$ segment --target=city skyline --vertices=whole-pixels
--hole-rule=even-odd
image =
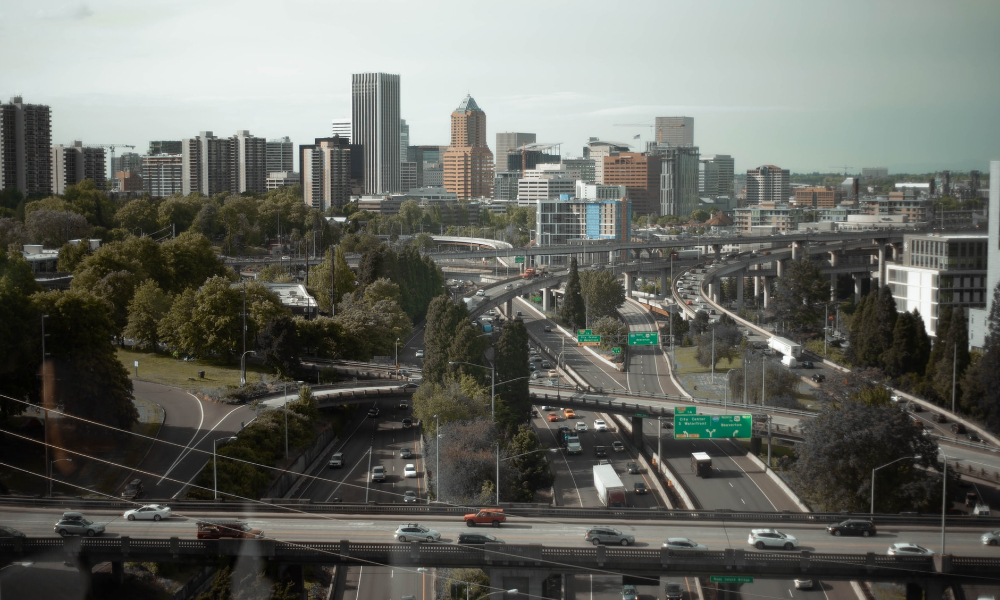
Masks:
[[[524,5],[523,10],[495,11],[486,6],[462,4],[454,25],[490,20],[491,27],[479,33],[481,52],[447,61],[431,61],[407,48],[413,31],[445,31],[435,12],[415,5],[398,4],[390,21],[379,18],[379,6],[302,4],[310,19],[297,18],[300,13],[263,14],[263,4],[247,3],[247,10],[229,11],[226,3],[185,3],[140,10],[111,0],[93,0],[83,4],[6,4],[0,8],[0,100],[20,93],[26,102],[52,106],[52,143],[69,144],[78,139],[146,146],[151,139],[182,139],[194,131],[253,131],[268,139],[288,136],[298,145],[328,135],[331,120],[351,113],[351,73],[398,73],[402,79],[401,116],[409,124],[411,145],[447,145],[453,100],[470,93],[491,110],[487,139],[505,131],[533,131],[542,142],[560,142],[565,156],[579,156],[589,136],[631,144],[637,152],[652,138],[653,119],[666,116],[693,116],[697,125],[694,143],[704,152],[733,155],[737,172],[773,163],[796,172],[831,172],[886,165],[890,172],[981,169],[1000,154],[1000,83],[989,77],[990,57],[1000,56],[1000,43],[992,33],[1000,23],[1000,10],[990,3],[965,3],[943,11],[931,1],[909,4],[903,13],[895,4],[850,2],[831,7],[775,2],[754,3],[724,2],[708,6],[638,1],[629,14],[594,22],[591,10],[566,11],[557,5]],[[713,29],[679,28],[670,43],[699,50],[638,61],[621,61],[619,52],[586,53],[587,60],[572,60],[569,32],[582,39],[608,31],[629,31],[622,43],[638,56],[654,57],[665,51],[660,41],[642,32],[664,18],[713,23]],[[341,21],[380,22],[380,44],[332,63],[322,60],[320,28],[335,17]],[[266,43],[232,54],[209,34],[222,28],[296,30],[293,62]],[[516,21],[526,41],[544,33],[542,23],[557,16],[566,33],[566,47],[550,58],[528,59],[506,50],[516,42],[506,35]],[[105,79],[93,77],[94,67],[113,66],[131,74],[127,85],[109,87]],[[188,69],[209,52],[221,67],[203,72]],[[547,61],[561,61],[562,75],[554,78],[547,68],[525,68],[524,60],[540,66]],[[138,50],[110,53],[103,41],[112,31],[121,46]],[[169,46],[146,49],[143,39],[173,39]],[[819,28],[833,34],[830,44],[812,43]],[[496,72],[517,73],[517,77],[495,77]],[[961,31],[960,45],[948,33]],[[71,54],[59,51],[68,45],[78,49]],[[536,18],[518,19],[528,9]]]

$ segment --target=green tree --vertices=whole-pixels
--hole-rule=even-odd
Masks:
[[[290,315],[282,314],[271,318],[256,337],[255,346],[262,355],[265,363],[275,369],[279,375],[290,379],[299,365],[299,354],[300,350],[295,322]]]
[[[25,224],[29,238],[32,242],[49,246],[59,246],[66,243],[71,239],[88,237],[92,231],[92,227],[82,215],[67,211],[37,210],[26,215]]]
[[[956,388],[956,398],[960,395],[961,391],[957,389],[957,381],[962,377],[970,362],[970,355],[968,341],[969,337],[968,333],[967,316],[962,308],[955,308],[950,313],[950,322],[945,333],[939,336],[937,344],[943,346],[936,364],[932,365],[931,383],[937,397],[947,404],[952,397],[953,381]]]
[[[96,183],[88,178],[78,184],[67,187],[64,197],[67,203],[73,207],[74,212],[83,215],[90,224],[97,227],[110,228],[115,224],[113,219],[116,210],[114,205],[103,191],[97,188]]]
[[[573,331],[584,328],[586,324],[586,308],[582,294],[581,281],[576,258],[571,258],[570,270],[565,290],[564,298],[560,312],[560,316],[564,323]]]
[[[38,404],[40,387],[39,373],[41,350],[41,314],[31,299],[31,295],[42,290],[34,280],[31,267],[18,250],[9,254],[0,246],[0,311],[3,315],[0,321],[0,379],[3,383],[3,394]],[[25,405],[0,398],[0,418],[20,414],[24,411]]]
[[[173,292],[189,287],[199,287],[210,277],[220,276],[233,273],[222,265],[209,241],[203,234],[191,232],[185,232],[174,238],[168,240],[162,244],[163,257],[171,274]]]
[[[377,355],[385,356],[393,354],[396,339],[405,337],[412,329],[412,324],[405,313],[394,300],[378,299],[356,299],[355,295],[346,295],[334,319],[344,333],[341,350],[345,357],[364,360],[368,360]]]
[[[903,511],[929,511],[940,505],[940,475],[928,473],[919,467],[930,468],[937,454],[936,442],[924,436],[913,426],[909,415],[894,406],[853,401],[837,406],[826,405],[817,417],[803,425],[804,442],[796,448],[797,461],[791,474],[802,498],[816,509],[831,512],[863,512],[869,509],[871,494],[871,475],[873,469],[899,459],[899,463],[878,472],[876,484],[876,510],[885,513],[897,513]],[[913,455],[923,458],[909,460]]]
[[[425,434],[433,438],[434,433],[433,428],[436,422],[434,415],[438,416],[437,422],[441,423],[442,427],[450,423],[490,418],[489,388],[481,383],[478,378],[468,375],[457,378],[449,378],[441,383],[429,382],[425,381],[413,395],[413,413],[423,425]]]
[[[167,294],[160,289],[152,279],[147,279],[138,286],[128,305],[128,312],[127,323],[123,333],[124,337],[133,339],[137,346],[155,350],[160,339],[158,324],[166,315],[170,309],[171,300]]]
[[[38,313],[49,315],[46,320],[47,348],[54,362],[55,378],[59,383],[54,392],[54,400],[71,414],[127,430],[138,420],[138,413],[133,403],[131,381],[125,368],[118,359],[111,340],[117,333],[105,302],[84,291],[70,290],[38,293],[31,298]]]
[[[90,240],[85,239],[75,244],[67,243],[62,246],[59,252],[57,267],[59,271],[71,273],[75,271],[85,258],[91,253],[90,248]]]
[[[128,201],[115,212],[114,221],[119,227],[136,235],[150,234],[160,228],[157,222],[157,207],[149,200],[141,198]]]
[[[623,305],[625,300],[625,290],[613,272],[603,271],[586,271],[580,274],[581,293],[584,300],[585,310],[590,324],[600,318],[616,314],[617,309]]]
[[[896,305],[888,286],[883,286],[877,290],[873,290],[869,295],[864,305],[864,310],[858,323],[852,322],[852,331],[857,331],[859,335],[858,346],[851,338],[851,346],[854,352],[854,363],[861,366],[884,368],[884,361],[892,347],[893,341],[893,334],[897,317]],[[855,320],[859,319],[856,312]]]
[[[978,411],[983,417],[987,426],[994,432],[1000,431],[1000,283],[994,290],[986,325],[987,329],[982,356],[973,375],[977,377],[983,394],[976,398],[969,398],[976,404]],[[971,384],[967,389],[970,394],[974,390]]]
[[[820,330],[823,326],[824,304],[830,300],[829,281],[821,272],[817,264],[805,259],[789,262],[783,276],[776,281],[773,301],[768,305],[768,314],[773,318],[779,318],[787,323],[792,330],[803,333],[812,333]]]
[[[591,328],[594,333],[602,338],[600,346],[603,350],[607,350],[614,346],[623,346],[627,345],[627,336],[629,332],[628,325],[614,316],[608,316],[598,319],[592,323]]]
[[[456,304],[447,297],[442,295],[432,300],[428,307],[424,338],[425,353],[422,372],[425,382],[443,383],[445,375],[450,371],[448,363],[451,359],[451,346],[457,329],[462,321],[469,322],[468,312],[463,305]]]
[[[191,226],[196,216],[205,202],[210,200],[198,193],[194,193],[187,196],[174,195],[163,200],[158,207],[158,225],[162,228],[171,228],[172,232],[179,234],[188,230]]]
[[[691,220],[699,223],[703,223],[708,220],[711,216],[709,212],[703,209],[699,209],[691,212]]]
[[[339,303],[346,294],[353,293],[357,288],[357,277],[347,264],[344,245],[342,245],[327,250],[323,262],[311,268],[309,276],[309,291],[316,299],[321,311],[330,314],[334,297]],[[335,293],[331,294],[334,289],[333,281],[337,281]]]
[[[739,356],[743,336],[735,325],[731,323],[722,323],[721,321],[710,326],[709,330],[697,337],[696,342],[697,346],[696,359],[702,366],[711,366],[713,357],[716,365],[723,360],[731,361]]]
[[[930,342],[919,313],[904,312],[898,315],[893,332],[892,345],[884,360],[885,371],[891,377],[900,377],[909,373],[918,373],[922,374],[925,370],[930,350]]]
[[[529,376],[528,357],[529,335],[522,319],[511,319],[504,323],[495,346],[496,383],[503,383],[497,386],[496,392],[500,399],[498,400],[497,421],[499,427],[512,432],[529,417],[531,409],[531,398],[529,392]]]
[[[338,358],[338,350],[343,333],[340,327],[333,318],[319,316],[318,318],[308,320],[300,318],[295,319],[298,340],[305,355],[323,358]]]
[[[501,463],[500,501],[529,502],[534,501],[534,495],[537,490],[549,488],[555,479],[546,455],[534,430],[528,424],[520,423],[505,452],[513,458]]]

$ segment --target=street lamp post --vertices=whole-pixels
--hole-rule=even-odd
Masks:
[[[234,436],[230,437],[218,438],[213,441],[213,500],[217,500],[217,442],[222,441],[230,442],[238,439]]]
[[[398,349],[398,345],[401,339],[397,338],[396,337],[395,344],[395,373],[398,377],[399,373]]]
[[[875,484],[875,477],[876,471],[901,461],[909,459],[919,459],[923,456],[918,455],[914,456],[906,456],[902,457],[880,466],[872,469],[871,490],[871,499],[870,514],[874,514]]]
[[[58,462],[63,461],[71,462],[74,460],[71,458],[63,458],[50,461],[49,468],[50,477],[47,479],[49,488],[48,492],[48,496],[52,498],[53,489],[54,464]]]
[[[249,354],[255,354],[255,350],[244,351],[241,357],[241,385],[246,385],[246,374],[245,357]]]
[[[496,464],[496,505],[499,506],[500,498],[499,500],[500,486],[500,463],[508,461],[515,458],[541,452],[556,452],[557,448],[542,448],[505,458],[501,460],[499,453],[500,448],[498,442],[496,445],[496,455],[497,459]]]
[[[440,442],[439,419],[438,415],[436,414],[432,416],[434,417],[436,424],[435,428],[436,444],[436,459],[435,482],[435,500],[440,502]]]

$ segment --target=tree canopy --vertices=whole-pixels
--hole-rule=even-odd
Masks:
[[[625,302],[625,290],[613,272],[603,270],[599,271],[586,271],[580,274],[581,293],[584,301],[587,317],[591,323],[603,317],[614,315]]]
[[[560,311],[560,317],[572,332],[586,327],[586,309],[583,298],[579,271],[576,258],[572,257],[570,265],[570,270],[565,290],[564,299]]]

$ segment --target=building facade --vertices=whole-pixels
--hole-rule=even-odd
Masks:
[[[749,233],[756,227],[768,227],[777,232],[796,230],[802,219],[802,213],[801,209],[791,207],[784,203],[763,203],[734,209],[734,222],[739,231]]]
[[[631,149],[629,145],[615,142],[604,141],[591,137],[583,149],[583,158],[594,160],[595,169],[594,178],[594,183],[600,184],[604,184],[604,165],[603,158],[610,156],[616,156],[622,152],[627,152]]]
[[[584,182],[590,184],[596,184],[596,173],[595,160],[591,158],[563,158],[561,161],[562,168],[568,172],[570,177]]]
[[[208,196],[220,193],[241,193],[245,192],[262,193],[266,190],[267,168],[267,143],[264,138],[254,137],[246,130],[240,130],[229,138],[218,138],[210,131],[201,131],[197,137],[183,140],[181,146],[183,195],[198,192]]]
[[[894,191],[886,195],[864,198],[858,201],[863,214],[869,215],[886,216],[905,215],[910,223],[925,223],[931,218],[933,203],[928,196],[920,194],[917,190],[907,189],[899,191]]]
[[[542,200],[559,198],[563,195],[573,195],[575,190],[575,180],[570,177],[566,171],[561,169],[559,164],[542,164],[536,169],[526,171],[525,175],[518,180],[517,206],[533,206]]]
[[[656,117],[654,121],[654,139],[657,144],[667,144],[671,146],[690,146],[694,145],[694,119],[691,117]]]
[[[407,162],[407,150],[409,146],[409,127],[405,119],[400,119],[400,162]]]
[[[415,161],[405,161],[400,163],[400,187],[401,193],[405,193],[415,188],[420,187],[418,179],[419,170],[418,165]]]
[[[536,224],[535,243],[539,246],[559,245],[566,244],[573,240],[611,240],[626,241],[630,239],[632,209],[627,198],[600,200],[575,198],[567,193],[558,198],[540,200],[536,207]],[[540,263],[553,264],[561,264],[567,261],[567,257],[552,255],[537,259]]]
[[[104,152],[104,148],[84,147],[82,141],[74,141],[70,146],[54,145],[51,149],[52,179],[51,184],[52,193],[61,195],[65,194],[67,187],[78,184],[85,179],[93,180],[98,189],[106,190],[106,168]]]
[[[495,173],[494,182],[494,189],[493,196],[494,200],[513,201],[517,199],[519,187],[520,172],[515,171],[499,171]]]
[[[350,117],[344,117],[342,118],[336,118],[332,120],[331,137],[338,137],[348,140],[349,143],[353,143],[352,138],[352,122]]]
[[[290,187],[301,184],[300,173],[291,171],[269,172],[265,185],[266,191],[270,191],[286,187]]]
[[[888,168],[882,167],[862,167],[861,177],[864,179],[879,179],[888,177]]]
[[[112,163],[112,171],[117,172],[131,172],[140,173],[142,166],[142,155],[134,152],[127,152],[113,158]]]
[[[501,171],[508,170],[508,156],[510,152],[519,150],[523,146],[536,143],[536,133],[508,132],[496,133],[496,146],[495,167],[497,172]]]
[[[230,150],[229,154],[230,158],[229,173],[230,178],[229,191],[233,193],[241,193],[248,192],[262,194],[266,191],[265,183],[269,172],[267,166],[267,142],[265,138],[252,136],[248,130],[239,130],[236,134],[228,139]],[[287,147],[291,148],[290,140]]]
[[[628,152],[623,152],[615,156],[607,156],[603,158],[603,185],[626,185],[632,210],[641,215],[660,215],[660,185],[662,162],[660,157]],[[695,160],[694,183],[696,190],[697,172],[697,159]]]
[[[444,187],[457,195],[458,199],[466,199],[492,197],[494,180],[493,156],[487,144],[486,133],[486,115],[471,96],[467,95],[451,115],[451,144],[443,156],[444,170]]]
[[[161,154],[174,154],[178,155],[182,153],[182,141],[180,140],[173,141],[165,140],[160,140],[158,141],[150,141],[149,144],[148,155],[153,156]]]
[[[0,190],[9,189],[16,189],[26,196],[32,194],[51,194],[53,178],[51,156],[51,112],[49,106],[43,105],[25,104],[21,96],[14,96],[8,104],[0,104]]]
[[[167,197],[173,194],[184,194],[183,171],[183,154],[159,154],[143,156],[142,167],[142,177],[143,191],[148,193],[155,198]]]
[[[1000,161],[990,161],[989,193],[987,209],[989,217],[987,251],[986,302],[982,309],[971,309],[969,326],[970,336],[970,345],[976,348],[984,348],[986,335],[988,331],[988,316],[993,307],[994,295],[998,285],[1000,285]]]
[[[369,194],[381,194],[397,192],[400,188],[400,76],[386,73],[364,73],[352,75],[352,142],[362,146],[364,169],[364,193]]]
[[[729,155],[712,154],[700,156],[698,190],[700,197],[715,199],[722,197],[735,198],[734,185],[734,159]]]
[[[827,186],[825,187],[814,187],[798,188],[794,189],[795,205],[798,208],[834,208],[843,201],[843,191],[833,187]]]
[[[789,202],[790,190],[790,178],[789,171],[772,165],[766,165],[747,171],[746,181],[746,205],[769,203],[783,204]]]
[[[316,139],[313,145],[300,145],[299,151],[301,184],[304,204],[325,212],[332,206],[340,207],[350,201],[351,191],[351,145],[348,140],[338,137]]]
[[[293,167],[294,145],[288,136],[280,138],[266,141],[266,169],[267,173],[280,172],[291,172],[295,169]]]
[[[669,146],[659,145],[657,151],[662,160],[659,189],[659,214],[686,217],[700,208],[699,183],[699,174],[700,160],[698,146]]]
[[[947,305],[964,310],[985,308],[986,304],[988,241],[988,235],[964,235],[946,236],[919,234],[903,236],[904,252],[902,262],[889,262],[886,266],[887,282],[900,312],[918,310],[929,335],[935,336],[941,307]]]

